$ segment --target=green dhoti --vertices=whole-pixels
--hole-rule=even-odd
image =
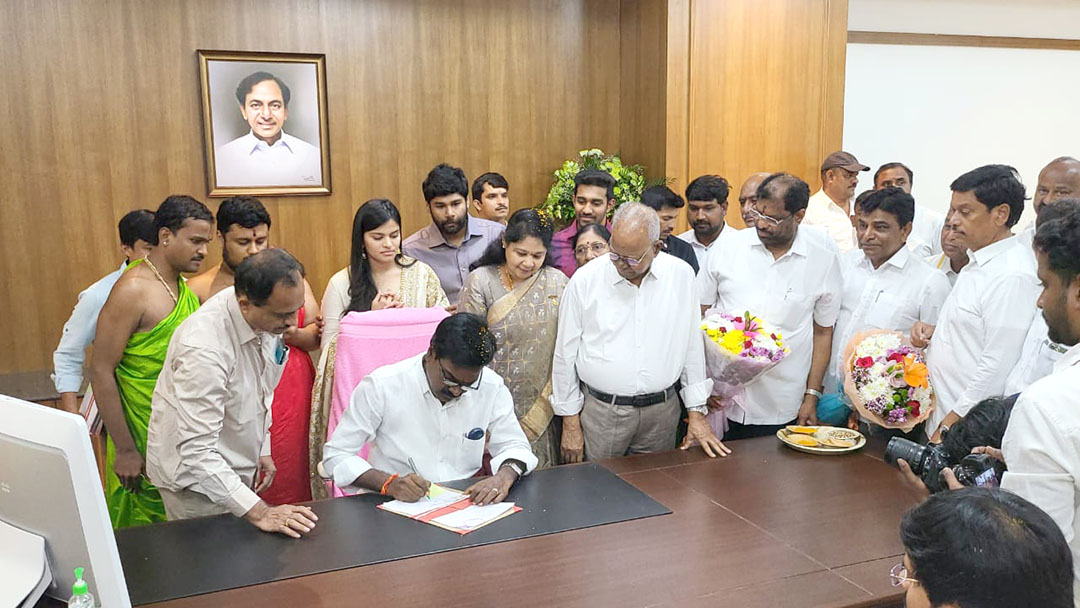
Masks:
[[[158,376],[163,366],[171,336],[180,323],[199,307],[198,297],[181,281],[177,305],[169,315],[149,331],[133,334],[114,373],[126,422],[136,447],[145,461],[147,435],[153,393]],[[156,488],[143,476],[138,490],[132,491],[123,487],[114,470],[116,448],[110,436],[106,446],[105,486],[106,500],[113,528],[128,527],[166,521],[166,515],[161,498]]]

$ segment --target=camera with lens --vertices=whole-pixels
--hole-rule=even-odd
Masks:
[[[935,493],[948,487],[940,472],[947,467],[952,469],[958,481],[966,486],[997,487],[1006,468],[1005,464],[986,454],[971,454],[972,449],[981,446],[990,446],[999,448],[1017,395],[1007,397],[993,397],[985,399],[977,404],[948,431],[942,434],[942,444],[923,445],[900,437],[891,438],[884,453],[884,461],[896,468],[898,459],[906,460],[913,473],[920,477],[930,491]]]
[[[897,460],[902,459],[908,463],[913,473],[919,476],[932,493],[948,489],[941,471],[947,467],[952,468],[955,476],[960,483],[966,486],[998,487],[1005,468],[1001,462],[986,454],[967,454],[957,463],[942,444],[922,445],[900,437],[894,437],[889,441],[884,454],[885,462],[893,466],[897,466]]]

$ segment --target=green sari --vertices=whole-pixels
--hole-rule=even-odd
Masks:
[[[153,393],[158,376],[162,369],[171,336],[180,323],[199,307],[199,299],[181,280],[177,305],[169,315],[149,331],[131,335],[115,372],[115,377],[126,422],[137,449],[145,460],[147,435]],[[106,500],[113,528],[120,528],[166,521],[166,515],[161,498],[156,488],[143,475],[138,491],[131,491],[123,487],[114,471],[116,448],[110,436],[106,447],[105,486]]]

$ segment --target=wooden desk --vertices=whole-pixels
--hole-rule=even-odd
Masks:
[[[426,607],[441,604],[449,606],[642,607],[650,606],[767,608],[824,606],[841,607],[902,606],[902,594],[890,586],[888,572],[902,553],[898,532],[900,516],[912,502],[893,472],[878,457],[880,445],[852,455],[825,457],[796,453],[770,437],[730,443],[735,453],[724,460],[710,460],[699,450],[627,457],[602,464],[673,511],[668,515],[389,562],[153,604],[160,608],[245,607],[327,608],[363,606]]]

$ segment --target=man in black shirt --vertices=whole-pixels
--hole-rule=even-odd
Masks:
[[[666,186],[653,186],[644,190],[641,197],[641,202],[655,210],[659,216],[661,227],[661,238],[665,252],[683,260],[691,266],[696,274],[700,270],[697,257],[691,245],[676,237],[673,233],[680,209],[686,205],[683,198]]]

